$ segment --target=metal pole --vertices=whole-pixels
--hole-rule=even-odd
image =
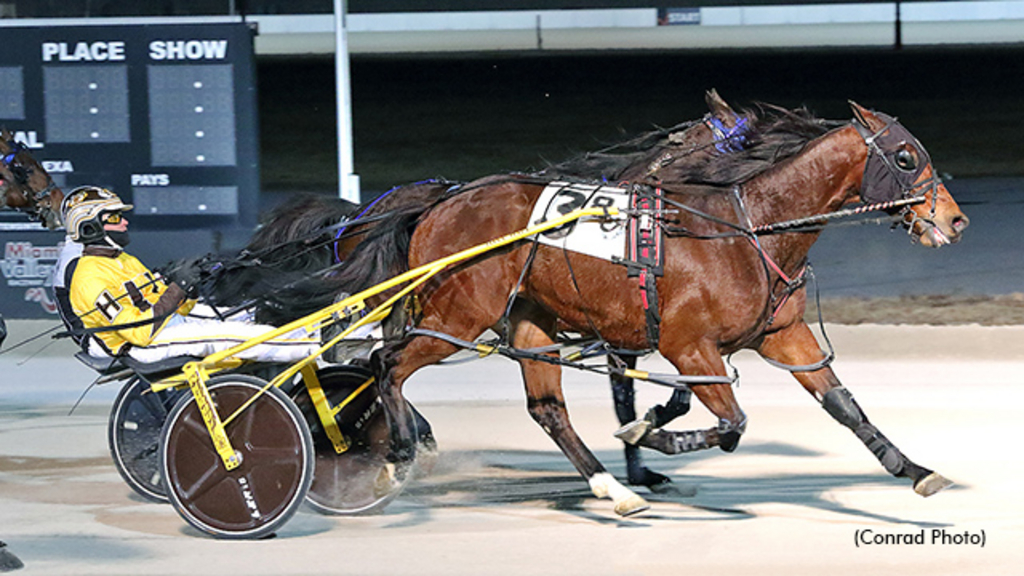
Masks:
[[[346,0],[334,0],[335,33],[336,41],[335,60],[336,82],[338,158],[339,197],[354,203],[360,203],[359,177],[353,172],[353,164],[350,89],[349,58],[347,42],[346,7]]]
[[[903,48],[902,32],[901,1],[897,0],[895,4],[895,30],[894,47],[897,51]]]

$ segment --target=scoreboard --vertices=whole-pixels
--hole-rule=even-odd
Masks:
[[[133,229],[234,227],[254,224],[258,190],[258,134],[255,97],[253,31],[241,22],[209,24],[106,25],[0,28],[0,122],[27,144],[65,190],[88,183],[107,187],[135,206]]]
[[[109,188],[135,207],[130,215],[133,252],[152,267],[172,258],[203,254],[225,234],[249,229],[256,224],[259,200],[258,125],[253,43],[254,31],[242,21],[224,19],[217,21],[130,23],[124,20],[75,21],[75,25],[34,26],[15,21],[0,22],[0,123],[25,144],[66,192],[80,185],[98,185]],[[65,234],[47,231],[18,212],[0,210],[0,312],[10,317],[47,317],[55,310],[49,297],[49,276]]]

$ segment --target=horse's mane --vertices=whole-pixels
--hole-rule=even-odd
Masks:
[[[582,153],[534,173],[535,176],[556,179],[576,179],[615,182],[625,170],[654,151],[679,145],[673,140],[673,135],[684,132],[699,122],[699,120],[684,122],[668,128],[658,128],[623,141],[609,145],[599,150]]]
[[[761,113],[756,115],[748,139],[748,145],[741,151],[712,155],[678,180],[664,180],[666,186],[673,183],[700,184],[728,189],[734,185],[743,183],[775,166],[780,162],[801,152],[809,142],[823,135],[836,126],[836,122],[819,119],[804,107],[791,110],[768,104],[760,103]]]
[[[755,109],[743,111],[740,116],[746,119],[749,127],[743,150],[724,153],[715,152],[679,171],[665,170],[659,174],[662,185],[685,184],[697,184],[727,188],[746,181],[763,172],[783,160],[797,154],[812,140],[826,133],[836,124],[816,118],[807,108],[787,109],[766,103],[757,103]],[[682,145],[681,140],[673,138],[694,126],[700,120],[681,123],[669,128],[660,128],[596,151],[583,153],[553,165],[532,175],[543,178],[617,183],[629,167],[652,156],[654,152]]]

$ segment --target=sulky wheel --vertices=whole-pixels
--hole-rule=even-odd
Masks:
[[[271,386],[224,428],[232,446],[243,459],[240,466],[228,472],[216,451],[193,396],[189,393],[179,401],[169,416],[163,430],[161,466],[171,502],[180,515],[191,525],[218,538],[233,539],[254,539],[272,534],[294,514],[302,502],[311,483],[314,463],[312,440],[303,416],[284,392]],[[244,375],[224,375],[210,379],[208,390],[218,413],[223,420],[264,388],[267,382],[255,377]]]
[[[373,383],[357,395],[351,395],[374,376],[368,369],[353,365],[345,366],[333,366],[320,370],[317,374],[331,407],[336,407],[348,400],[336,417],[344,437],[350,445],[350,449],[338,455],[326,434],[304,386],[297,387],[293,394],[293,398],[305,417],[313,436],[316,459],[314,478],[306,501],[315,509],[323,514],[346,515],[368,514],[380,511],[400,493],[411,476],[411,466],[390,464],[387,458],[390,445],[389,432],[376,387]],[[433,449],[435,445],[427,422],[418,416],[413,427],[418,433],[420,452],[426,447]]]
[[[168,414],[183,392],[176,390],[152,392],[148,383],[135,377],[130,379],[120,391],[113,404],[108,424],[108,446],[116,468],[127,484],[138,494],[148,500],[160,503],[169,502],[161,476],[159,443],[163,426]]]

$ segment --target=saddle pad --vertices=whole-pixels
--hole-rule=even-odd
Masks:
[[[610,261],[620,261],[625,257],[626,243],[626,219],[623,217],[608,221],[575,221],[563,226],[540,234],[539,243],[565,249]],[[535,205],[529,223],[535,225],[582,208],[608,208],[613,207],[625,210],[629,207],[629,190],[606,186],[561,182],[553,182],[545,188]]]

